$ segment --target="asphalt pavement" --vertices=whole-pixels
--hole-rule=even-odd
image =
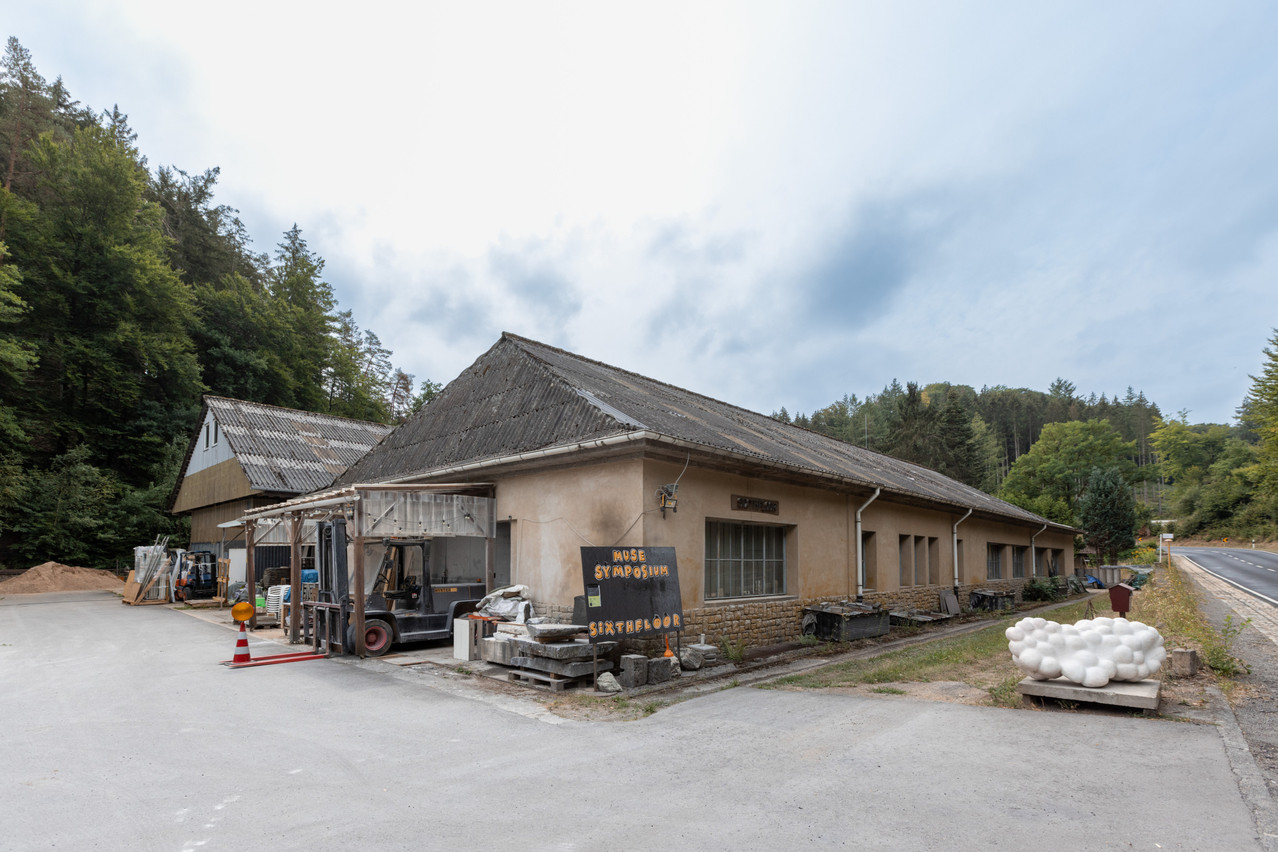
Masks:
[[[0,598],[0,717],[5,720],[5,759],[0,766],[0,847],[156,850],[489,848],[514,844],[527,849],[772,849],[777,847],[951,849],[1267,849],[1243,795],[1222,734],[1213,726],[1105,715],[1017,711],[903,700],[732,688],[697,697],[629,723],[547,720],[534,700],[493,701],[431,667],[401,668],[383,662],[326,660],[233,671],[217,664],[233,653],[234,632],[164,607],[125,608],[110,594],[70,593]],[[254,638],[250,647],[257,655],[281,650]]]

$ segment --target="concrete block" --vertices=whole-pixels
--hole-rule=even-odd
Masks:
[[[648,683],[654,684],[670,681],[674,676],[676,661],[674,657],[656,657],[648,660]]]
[[[481,659],[487,662],[503,665],[511,665],[515,647],[514,643],[502,638],[491,637],[480,640],[480,647]]]
[[[1180,678],[1187,678],[1197,676],[1199,665],[1199,659],[1197,651],[1192,649],[1174,649],[1171,653],[1171,675]]]
[[[633,688],[645,685],[648,681],[648,659],[642,655],[632,654],[621,655],[620,662],[620,672],[619,681],[624,688]]]

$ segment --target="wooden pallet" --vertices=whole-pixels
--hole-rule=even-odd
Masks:
[[[569,687],[590,686],[592,678],[588,676],[584,677],[566,677],[553,674],[525,669],[516,669],[509,672],[508,678],[511,683],[526,683],[530,685],[545,684],[554,692],[560,692]]]

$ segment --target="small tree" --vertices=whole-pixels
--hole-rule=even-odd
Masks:
[[[1129,549],[1135,545],[1136,508],[1131,489],[1118,468],[1092,468],[1079,508],[1079,521],[1084,530],[1087,544],[1096,548],[1107,564],[1115,564],[1119,552]]]

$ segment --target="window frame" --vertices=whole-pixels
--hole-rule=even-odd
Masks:
[[[987,573],[986,580],[999,580],[1003,579],[1002,575],[1003,563],[1003,551],[1005,546],[1003,544],[987,543]]]
[[[703,599],[708,602],[787,596],[789,592],[790,545],[788,540],[791,526],[779,524],[763,524],[705,518],[703,557]],[[737,536],[725,538],[725,534],[733,533]]]

